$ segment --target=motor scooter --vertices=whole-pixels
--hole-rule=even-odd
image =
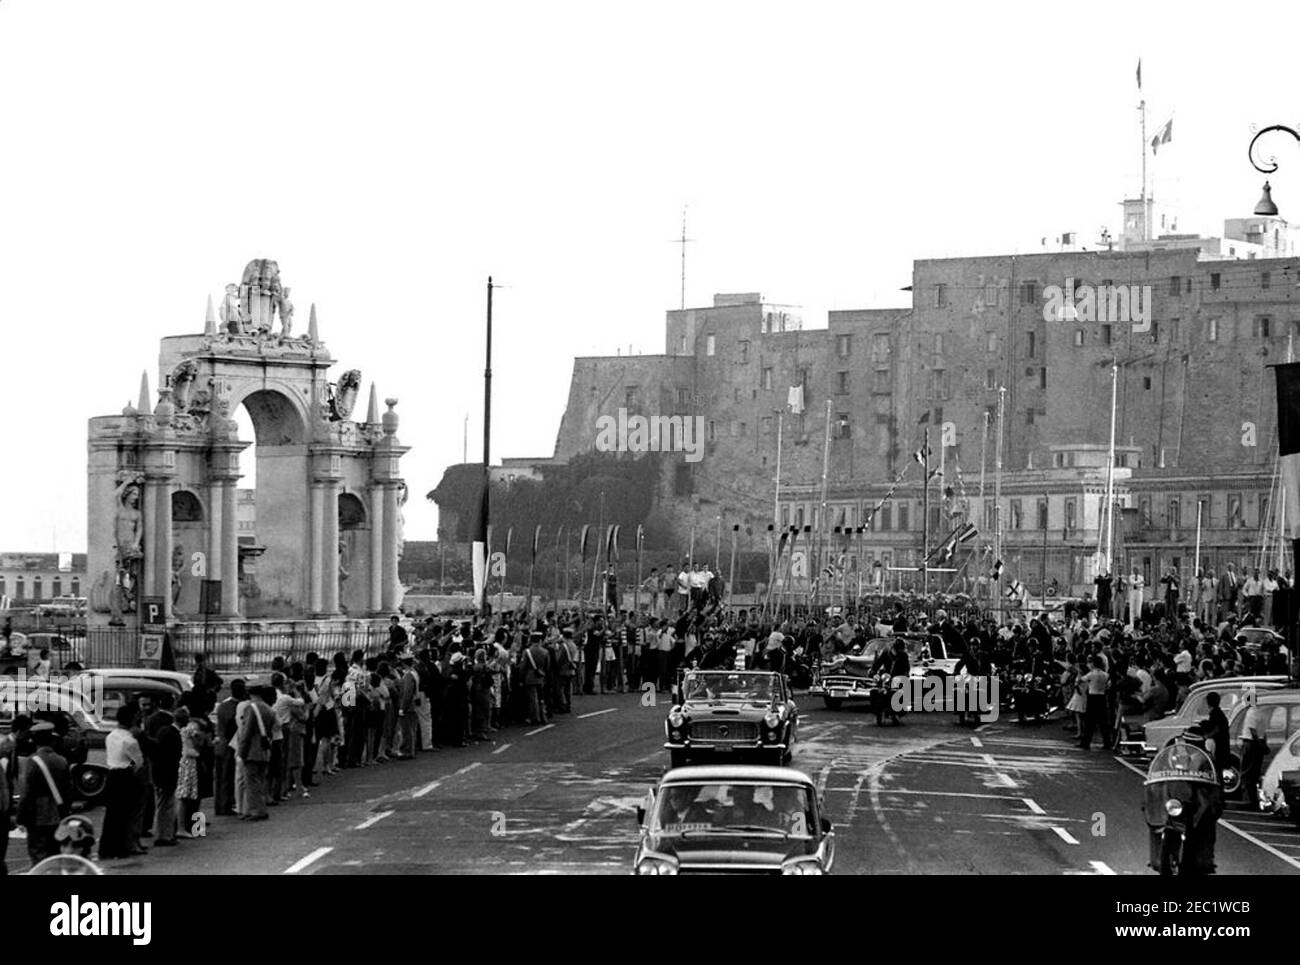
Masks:
[[[1194,875],[1215,873],[1214,853],[1218,820],[1223,811],[1223,794],[1219,776],[1201,735],[1189,730],[1171,739],[1154,757],[1144,784],[1144,812],[1149,831],[1149,865],[1162,875]]]

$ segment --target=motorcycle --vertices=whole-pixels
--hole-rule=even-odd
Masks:
[[[1223,812],[1223,794],[1219,776],[1201,735],[1189,731],[1170,740],[1155,756],[1144,783],[1145,800],[1143,808],[1149,831],[1149,865],[1162,875],[1194,875],[1215,873],[1214,852],[1218,820]]]

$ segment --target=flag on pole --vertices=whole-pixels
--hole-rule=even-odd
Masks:
[[[1284,488],[1284,498],[1288,507],[1286,523],[1286,537],[1292,539],[1300,539],[1300,514],[1294,509],[1300,506],[1300,362],[1275,366],[1277,399],[1278,451],[1282,484]]]
[[[1003,567],[1003,562],[1000,560],[996,560],[994,564],[990,576],[990,578],[996,581],[1000,579]]]
[[[584,525],[581,530],[580,543],[580,551],[581,561],[585,564],[587,554],[590,525]]]
[[[1137,64],[1136,75],[1137,87],[1140,91],[1142,88],[1142,78],[1141,61],[1140,57]]]
[[[612,562],[617,563],[619,560],[618,539],[620,526],[611,524],[607,529],[606,544],[606,559],[607,563]]]
[[[504,554],[507,558],[510,553],[512,540],[513,528],[512,526],[508,527],[504,550]]]
[[[474,535],[471,547],[471,563],[475,608],[480,609],[486,600],[487,569],[491,530],[489,523],[489,487],[486,479],[483,479],[478,511],[474,519]]]
[[[1151,146],[1153,155],[1157,153],[1159,145],[1169,143],[1172,136],[1172,117],[1159,129],[1151,142]]]
[[[922,414],[918,421],[918,425],[929,424],[931,412],[928,410]]]
[[[537,525],[535,531],[532,543],[532,562],[535,563],[538,551],[538,547],[542,529],[541,525]]]

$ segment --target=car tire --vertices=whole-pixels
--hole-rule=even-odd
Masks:
[[[75,792],[80,799],[91,805],[99,802],[102,798],[106,789],[107,777],[107,769],[96,765],[89,765],[81,764],[73,767],[71,771],[71,781]]]
[[[842,704],[842,698],[836,698],[828,696],[824,696],[823,699],[826,709],[831,710],[838,710]]]
[[[1229,768],[1233,774],[1233,778],[1229,781],[1224,783],[1223,792],[1225,799],[1235,799],[1238,795],[1242,787],[1240,758],[1234,754],[1230,755]]]

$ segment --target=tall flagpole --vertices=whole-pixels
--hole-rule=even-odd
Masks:
[[[1113,568],[1113,505],[1114,499],[1113,488],[1115,461],[1115,446],[1117,403],[1117,384],[1118,362],[1117,358],[1112,360],[1112,395],[1109,449],[1107,471],[1105,538],[1105,571],[1109,574]]]
[[[783,425],[783,408],[778,413],[778,427],[776,464],[774,510],[773,525],[778,528],[780,524],[779,500],[781,477],[782,437]]]
[[[482,579],[477,604],[481,614],[486,611],[488,597],[489,548],[487,544],[487,529],[489,525],[490,503],[490,457],[492,325],[492,313],[493,281],[489,275],[487,287],[486,340],[486,361],[484,373],[484,417],[482,490],[478,538],[477,542],[482,554]],[[477,548],[475,552],[477,558],[480,552]]]
[[[821,572],[823,566],[821,559],[824,554],[825,542],[824,532],[828,530],[828,497],[827,499],[832,400],[828,399],[826,403],[826,419],[824,445],[821,496],[821,518],[817,533],[818,550],[817,554],[817,587],[816,602],[820,604]]]
[[[922,595],[928,597],[929,515],[929,448],[928,444],[929,432],[929,426],[927,422],[923,435],[923,444],[921,448],[923,476],[923,507],[922,511],[923,519],[923,540],[921,569],[922,573]]]

